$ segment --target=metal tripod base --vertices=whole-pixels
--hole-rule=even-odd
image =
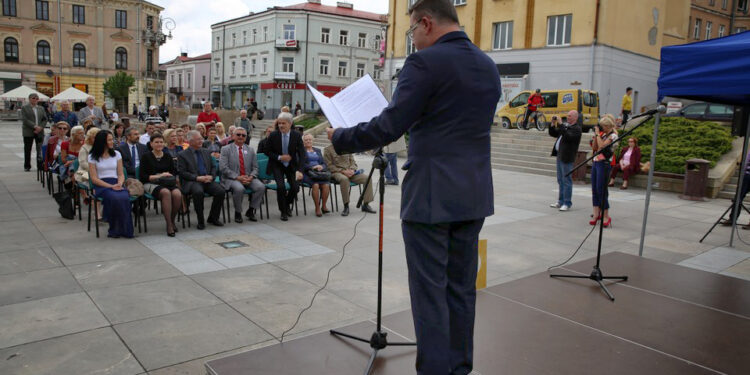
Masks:
[[[627,281],[629,276],[603,276],[601,270],[595,265],[593,269],[589,276],[573,275],[551,274],[550,277],[566,278],[590,279],[597,282],[602,290],[603,290],[610,300],[614,302],[615,298],[609,291],[602,281],[605,280],[616,280]]]
[[[389,343],[387,340],[387,332],[375,331],[369,340],[334,330],[330,330],[331,334],[358,341],[368,343],[373,350],[368,361],[364,374],[366,375],[370,375],[371,373],[374,362],[377,356],[378,351],[387,347],[388,346],[416,346],[416,343],[408,342],[399,342]]]

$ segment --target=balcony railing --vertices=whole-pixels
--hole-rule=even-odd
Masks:
[[[299,50],[299,41],[295,40],[277,39],[275,43],[275,45],[276,49],[281,50]]]

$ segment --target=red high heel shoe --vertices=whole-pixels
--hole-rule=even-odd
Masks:
[[[590,221],[589,220],[589,224],[593,226],[594,225],[596,225],[599,220],[600,220],[601,216],[597,216],[597,217]]]
[[[606,221],[604,221],[603,226],[604,228],[608,228],[611,224],[611,217]]]

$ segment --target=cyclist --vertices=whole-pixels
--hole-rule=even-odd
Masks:
[[[544,100],[540,93],[540,89],[537,88],[534,94],[530,95],[528,99],[528,105],[524,117],[523,121],[522,126],[525,130],[528,130],[528,125],[527,125],[530,115],[535,115],[538,107],[544,107]]]

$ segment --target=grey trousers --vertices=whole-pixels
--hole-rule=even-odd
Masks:
[[[350,200],[350,182],[361,185],[365,184],[367,181],[368,175],[364,174],[365,173],[355,175],[350,178],[348,178],[344,175],[340,173],[333,173],[332,176],[334,180],[338,183],[341,191],[342,198],[343,204],[348,204]],[[372,180],[370,183],[365,189],[363,203],[367,204],[373,201],[373,197]]]
[[[250,208],[256,209],[256,210],[260,208],[264,195],[265,189],[265,185],[259,180],[256,178],[250,182],[249,188],[253,191],[250,200]],[[235,212],[242,212],[243,199],[245,194],[246,186],[235,180],[231,181],[230,189],[232,192],[234,207]]]

